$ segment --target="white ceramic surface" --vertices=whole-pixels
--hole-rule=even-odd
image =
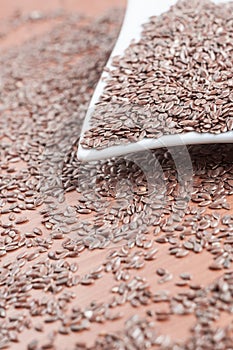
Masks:
[[[157,139],[144,139],[138,142],[132,143],[125,145],[113,146],[102,150],[88,149],[84,149],[80,143],[77,156],[81,161],[90,161],[103,159],[140,151],[148,149],[180,145],[219,143],[233,143],[233,131],[232,131],[216,135],[208,133],[202,133],[190,132],[182,134],[163,136]],[[172,5],[176,3],[176,0],[128,0],[128,4],[125,17],[119,37],[106,66],[111,69],[112,56],[123,55],[125,50],[129,45],[133,39],[139,40],[142,29],[142,24],[148,22],[150,16],[157,15],[167,11]],[[80,142],[83,138],[84,132],[90,128],[90,121],[95,104],[99,99],[105,86],[104,79],[108,78],[108,73],[104,72],[103,73],[94,93],[88,109],[81,133]],[[226,2],[226,0],[213,0],[216,3]]]

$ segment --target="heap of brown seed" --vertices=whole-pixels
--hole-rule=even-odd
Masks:
[[[130,45],[122,56],[113,59],[113,69],[91,119],[91,127],[84,135],[82,142],[82,147],[100,149],[119,144],[138,141],[144,138],[157,138],[163,135],[195,131],[202,133],[208,132],[217,134],[228,131],[233,129],[233,22],[232,14],[233,10],[232,2],[217,5],[207,0],[191,1],[180,1],[167,12],[157,17],[152,17],[149,23],[145,24],[139,41]]]
[[[189,151],[193,166],[191,184],[187,168],[178,176],[175,163],[170,153],[164,149],[136,155],[133,161],[126,158],[82,164],[76,158],[78,141],[84,116],[94,89],[119,29],[119,16],[114,12],[91,23],[75,15],[61,15],[61,22],[48,34],[1,54],[0,138],[0,258],[0,349],[26,348],[30,350],[53,349],[96,349],[101,350],[124,349],[223,350],[232,348],[232,325],[216,324],[233,314],[233,274],[231,270],[233,255],[233,216],[231,210],[233,190],[233,145],[189,147]],[[182,319],[186,321],[190,315],[192,329],[187,329],[186,339],[182,342],[163,329],[166,322],[179,323]],[[210,281],[206,282],[194,275],[197,270],[187,271],[183,263],[178,270],[171,270],[180,261],[192,261],[193,267],[198,260],[206,261],[203,271]],[[156,159],[161,164],[162,172],[152,173]],[[176,155],[183,157],[183,149],[176,148]],[[89,338],[93,338],[92,345],[86,343]],[[114,325],[112,333],[109,328]]]

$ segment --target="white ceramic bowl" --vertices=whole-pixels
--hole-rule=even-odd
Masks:
[[[140,151],[147,149],[152,149],[180,145],[202,144],[215,143],[233,143],[233,131],[229,131],[229,132],[218,134],[190,132],[181,134],[169,135],[163,136],[157,139],[150,139],[146,138],[137,142],[124,145],[113,146],[102,150],[90,149],[84,149],[80,143],[77,156],[81,161],[90,161],[103,159]],[[127,10],[120,34],[107,64],[107,68],[111,69],[112,58],[117,55],[123,55],[125,50],[130,44],[133,39],[139,40],[142,29],[142,24],[148,22],[150,16],[159,15],[169,10],[170,6],[175,4],[177,0],[128,0]],[[103,81],[108,77],[108,73],[104,72],[103,73],[94,93],[87,112],[81,133],[80,142],[82,141],[85,131],[90,130],[90,122],[93,110],[95,105],[102,93],[106,83]],[[213,0],[216,3],[226,2],[226,0]]]

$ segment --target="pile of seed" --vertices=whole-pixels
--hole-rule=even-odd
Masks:
[[[167,12],[157,17],[152,17],[149,22],[145,25],[139,41],[130,45],[122,56],[114,58],[112,64],[113,68],[107,81],[106,86],[94,111],[91,120],[91,127],[84,135],[82,142],[83,148],[89,148],[102,149],[110,146],[139,141],[145,138],[157,138],[163,135],[195,131],[202,133],[210,132],[216,134],[233,130],[233,15],[233,2],[218,5],[206,0],[202,1],[180,1]]]
[[[102,350],[123,349],[170,349],[174,350],[209,349],[232,349],[233,331],[229,321],[233,311],[233,215],[231,209],[233,190],[233,145],[198,146],[187,149],[176,148],[173,152],[163,149],[127,157],[83,164],[78,161],[76,155],[82,124],[92,94],[119,30],[122,12],[113,11],[108,15],[94,21],[76,15],[60,14],[60,23],[47,34],[3,53],[0,58],[1,74],[0,119],[0,260],[0,349],[12,349],[24,348],[29,350],[50,349]],[[175,324],[183,321],[191,324],[184,330],[186,338],[181,341],[164,328],[168,322]],[[185,166],[178,169],[174,155]],[[202,268],[200,274],[195,268],[195,264]],[[44,14],[49,19],[54,15]]]

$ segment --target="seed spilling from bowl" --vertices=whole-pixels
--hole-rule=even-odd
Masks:
[[[186,191],[187,180],[184,175],[181,182],[171,155],[163,148],[150,153],[160,162],[162,172],[152,173],[152,194],[148,190],[147,178],[138,164],[149,166],[154,159],[140,153],[133,161],[121,158],[83,164],[76,158],[78,139],[88,104],[110,50],[109,43],[113,43],[120,25],[118,16],[114,12],[95,21],[86,18],[84,27],[78,16],[59,13],[59,24],[49,33],[6,52],[0,56],[2,78],[0,130],[1,134],[0,171],[0,259],[0,349],[16,347],[30,350],[49,349],[63,350],[69,343],[69,349],[85,350],[106,349],[194,349],[232,349],[232,329],[224,317],[232,317],[233,291],[232,257],[233,251],[233,217],[231,209],[233,190],[233,145],[217,145],[188,147],[193,166],[192,172],[193,182],[191,190]],[[185,338],[181,344],[172,331],[172,325],[183,321]],[[21,19],[13,17],[9,23],[11,32],[20,23],[26,24],[24,14]],[[77,65],[77,53],[84,55]],[[57,14],[51,13],[47,18],[54,18]],[[91,338],[93,345],[87,344]]]

